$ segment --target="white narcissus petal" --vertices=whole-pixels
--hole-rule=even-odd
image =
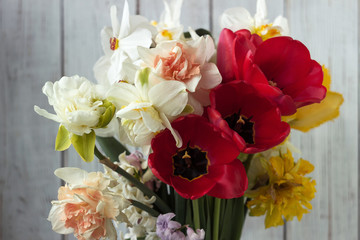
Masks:
[[[119,35],[119,39],[121,39],[128,35],[129,35],[130,31],[130,19],[129,6],[127,0],[125,0],[123,11],[122,19],[121,24]]]
[[[255,22],[255,26],[260,26],[264,24],[266,24],[267,10],[266,4],[265,0],[257,0],[257,9],[256,13],[254,17]]]
[[[148,111],[142,111],[141,113],[142,119],[146,127],[152,132],[157,132],[163,129],[164,129],[164,127],[157,111],[151,107],[152,110]]]
[[[115,51],[111,58],[110,59],[110,66],[107,72],[107,77],[110,84],[111,85],[120,81],[125,80],[126,80],[126,72],[123,67],[124,63],[131,63],[131,61],[126,53],[122,51]]]
[[[137,49],[139,55],[142,60],[143,60],[146,65],[153,67],[156,67],[154,66],[154,62],[156,55],[152,50],[152,49],[147,48],[139,46]]]
[[[196,75],[189,79],[185,81],[184,82],[185,86],[186,84],[186,89],[190,92],[195,92],[202,77],[199,73],[198,75]]]
[[[121,118],[132,119],[139,119],[141,116],[140,112],[143,111],[147,111],[145,110],[153,105],[149,102],[138,102],[140,103],[135,102],[131,102],[130,104],[123,108],[119,110],[116,114],[117,116]]]
[[[201,68],[202,77],[198,85],[198,88],[209,89],[211,89],[215,87],[221,83],[222,79],[222,78],[217,67],[214,63],[205,63]]]
[[[34,111],[41,116],[42,116],[49,119],[60,123],[61,121],[61,120],[57,115],[53,114],[50,113],[43,109],[42,109],[35,105],[34,107]]]
[[[115,83],[110,89],[107,94],[107,98],[119,109],[121,109],[123,105],[128,105],[130,102],[138,100],[140,98],[139,94],[137,90],[133,85],[125,83]]]
[[[52,226],[52,230],[58,233],[63,234],[69,234],[73,232],[74,231],[73,228],[66,228],[65,225],[65,221],[63,221],[61,220],[65,218],[64,209],[65,205],[64,204],[60,204],[60,201],[53,201],[52,203],[53,205],[49,213],[48,219],[47,220],[51,222]]]
[[[110,10],[110,14],[112,26],[113,32],[113,36],[118,36],[120,31],[120,24],[117,17],[117,7],[113,5],[114,6],[111,6]]]
[[[107,74],[110,66],[110,58],[109,58],[106,56],[102,56],[102,57],[98,59],[93,68],[93,70],[95,78],[99,84],[101,84],[105,86],[110,86],[110,85]]]
[[[225,12],[221,15],[220,20],[220,24],[221,28],[228,28],[233,31],[236,31],[240,29],[246,29],[251,30],[251,26],[253,26],[254,22],[253,18],[252,17],[248,11],[244,8],[240,7],[236,8],[233,8],[225,10]]]
[[[160,116],[162,120],[165,127],[169,129],[173,136],[175,140],[176,144],[176,145],[179,149],[183,144],[182,138],[181,137],[177,130],[173,129],[171,125],[171,124],[168,119],[163,112],[162,114],[161,112]]]
[[[74,185],[78,185],[83,184],[83,182],[86,178],[88,176],[88,172],[84,170],[77,168],[69,167],[65,167],[63,168],[59,168],[55,170],[54,174],[59,178],[63,180],[67,183]]]
[[[273,23],[273,26],[277,26],[281,27],[282,31],[281,30],[281,35],[286,36],[288,36],[290,34],[289,29],[288,23],[287,19],[281,16],[277,16],[279,17],[276,17]]]
[[[111,56],[113,52],[110,47],[110,41],[109,41],[113,36],[113,32],[112,28],[108,27],[104,27],[101,31],[100,36],[101,34],[101,42],[105,56]]]
[[[139,58],[139,55],[137,49],[138,46],[149,47],[152,43],[152,35],[150,31],[146,29],[140,28],[142,29],[137,29],[132,33],[126,37],[122,38],[119,42],[119,47],[121,50],[126,52],[132,60],[135,60]]]
[[[175,116],[181,113],[186,105],[188,98],[188,93],[186,92],[186,88],[184,84],[180,82],[176,81],[165,81],[167,82],[162,82],[158,84],[151,88],[148,94],[150,100],[159,111],[167,115],[171,116]]]

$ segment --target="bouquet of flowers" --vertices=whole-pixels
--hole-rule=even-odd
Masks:
[[[294,160],[293,153],[298,151],[289,141],[291,128],[305,132],[339,115],[339,108],[343,101],[342,94],[330,91],[330,71],[311,58],[309,51],[301,42],[290,38],[287,20],[280,16],[270,23],[266,18],[265,0],[258,0],[256,13],[253,18],[245,8],[227,9],[220,18],[222,30],[217,44],[209,31],[202,29],[184,31],[180,21],[181,0],[164,0],[165,9],[158,22],[148,20],[142,16],[131,16],[126,0],[121,21],[118,20],[117,7],[111,6],[110,13],[112,27],[106,27],[100,32],[104,54],[94,65],[95,84],[80,76],[63,77],[55,83],[47,82],[42,90],[56,114],[52,114],[36,106],[36,113],[60,123],[55,143],[56,151],[64,151],[72,145],[84,161],[91,162],[96,157],[104,166],[104,172],[92,172],[70,167],[57,169],[54,174],[67,183],[58,190],[58,200],[53,201],[49,217],[54,231],[63,234],[73,233],[78,239],[193,239],[239,239],[246,216],[265,216],[265,228],[278,226],[297,217],[299,221],[312,207],[310,202],[315,196],[315,181],[307,175],[315,169],[309,161],[302,159]]]

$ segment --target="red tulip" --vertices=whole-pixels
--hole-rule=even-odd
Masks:
[[[210,93],[211,106],[207,111],[210,121],[221,129],[228,138],[233,140],[237,145],[240,151],[251,154],[264,151],[283,142],[290,132],[290,126],[285,122],[281,122],[281,115],[279,109],[270,101],[266,98],[258,94],[254,87],[241,81],[233,81],[219,86]]]
[[[170,185],[184,198],[196,199],[201,197],[206,194],[215,197],[228,199],[242,196],[247,187],[247,179],[246,172],[241,162],[237,157],[240,152],[232,141],[223,137],[216,127],[210,123],[203,117],[195,115],[189,115],[179,118],[172,123],[172,127],[180,134],[183,144],[181,148],[177,148],[175,141],[170,131],[167,129],[156,135],[151,144],[153,152],[150,154],[148,162],[151,169],[155,176],[165,183]]]
[[[228,29],[224,29],[220,36],[218,48],[218,68],[223,77],[223,82],[229,82],[235,80],[243,80],[253,85],[260,94],[275,102],[281,111],[282,115],[290,115],[295,113],[297,108],[310,104],[319,102],[326,96],[326,88],[322,85],[323,75],[321,66],[315,61],[311,59],[308,49],[300,42],[289,37],[275,37],[262,42],[256,34],[252,34],[246,30],[242,30],[235,33]]]

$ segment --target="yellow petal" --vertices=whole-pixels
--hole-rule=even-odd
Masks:
[[[327,92],[328,91],[330,90],[331,78],[330,73],[329,75],[329,71],[323,64],[322,68],[323,72],[323,81],[322,85],[327,88]]]
[[[344,100],[342,95],[338,93],[329,91],[324,99],[321,103],[316,103],[306,106],[302,107],[298,109],[295,117],[290,116],[287,120],[291,127],[301,131],[306,132],[313,128],[318,126],[325,122],[333,119],[339,116],[339,109]]]

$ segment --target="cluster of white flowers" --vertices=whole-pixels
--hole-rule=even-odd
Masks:
[[[146,237],[146,239],[157,239],[155,234],[156,228],[156,222],[157,218],[152,216],[147,212],[140,209],[132,205],[130,205],[123,209],[121,213],[125,214],[128,220],[131,225],[128,228],[129,232],[125,234],[125,239],[135,239],[138,237]],[[131,200],[135,200],[153,209],[153,204],[156,199],[155,197],[149,198],[143,194],[144,193],[135,187],[125,178],[120,176],[109,168],[105,167],[105,175],[111,178],[110,189],[114,194],[123,196],[126,199]],[[119,157],[119,162],[114,163],[123,169],[132,176],[139,176],[141,182],[152,187],[155,180],[150,170],[143,172],[147,167],[147,161],[145,160],[140,152],[137,151],[128,156],[123,152]]]

